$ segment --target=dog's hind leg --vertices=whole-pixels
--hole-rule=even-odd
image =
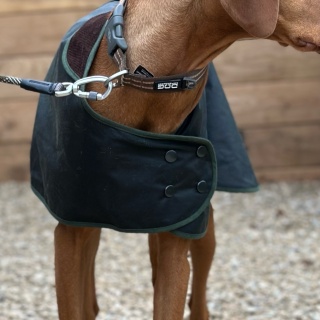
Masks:
[[[99,310],[96,298],[95,289],[94,272],[95,258],[99,244],[101,229],[95,228],[84,228],[67,226],[59,223],[55,230],[55,261],[56,287],[59,315],[59,320],[95,320]]]
[[[206,290],[207,280],[213,259],[215,250],[215,238],[214,227],[213,210],[210,206],[210,211],[209,222],[207,231],[206,235],[202,238],[197,240],[193,240],[190,247],[192,264],[193,270],[192,289],[191,298],[189,304],[191,311],[190,320],[209,320],[209,315],[207,307],[206,294]]]
[[[180,238],[170,233],[161,233],[149,236],[150,257],[153,270],[154,298],[154,320],[182,320],[183,316],[190,272],[190,267],[188,262],[187,255],[190,245],[190,240]]]

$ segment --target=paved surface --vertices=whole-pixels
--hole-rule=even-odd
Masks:
[[[211,272],[208,288],[208,304],[213,319],[234,320],[320,320],[320,182],[294,184],[273,184],[263,185],[260,192],[248,195],[217,193],[213,200],[216,211],[215,215],[218,244],[214,265]],[[56,223],[43,206],[32,194],[27,184],[6,183],[0,185],[0,320],[30,320],[57,319],[57,310],[55,302],[53,265],[53,230]],[[152,293],[146,236],[140,235],[121,234],[108,230],[104,230],[97,260],[97,288],[101,313],[98,320],[152,320]]]

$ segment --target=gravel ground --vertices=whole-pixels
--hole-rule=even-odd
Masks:
[[[234,320],[308,320],[320,320],[320,181],[289,184],[284,183],[262,185],[260,192],[246,195],[237,194],[217,193],[213,200],[215,209],[216,229],[218,244],[214,265],[211,271],[208,287],[208,305],[213,319]],[[57,319],[57,308],[55,303],[53,261],[53,230],[56,224],[41,203],[33,196],[28,184],[6,183],[0,185],[0,320],[39,319]],[[142,235],[121,234],[108,230],[104,230],[97,260],[97,288],[101,313],[98,320],[152,320],[152,293],[146,236]]]

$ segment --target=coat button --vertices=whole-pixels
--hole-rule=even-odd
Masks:
[[[197,189],[199,193],[203,193],[207,192],[207,182],[204,180],[200,181],[197,185]]]
[[[166,153],[165,157],[166,161],[170,163],[172,163],[176,161],[177,159],[177,152],[174,150],[170,150]]]
[[[208,151],[206,147],[204,146],[200,146],[197,150],[197,156],[200,158],[204,158],[208,153]]]
[[[175,187],[172,185],[168,185],[165,189],[165,193],[166,197],[170,198],[174,196],[175,194]]]

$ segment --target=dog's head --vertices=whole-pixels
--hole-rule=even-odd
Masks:
[[[232,19],[248,33],[253,37],[262,38],[268,38],[276,41],[285,46],[289,45],[301,51],[315,51],[320,53],[320,0],[220,0],[223,7]]]

